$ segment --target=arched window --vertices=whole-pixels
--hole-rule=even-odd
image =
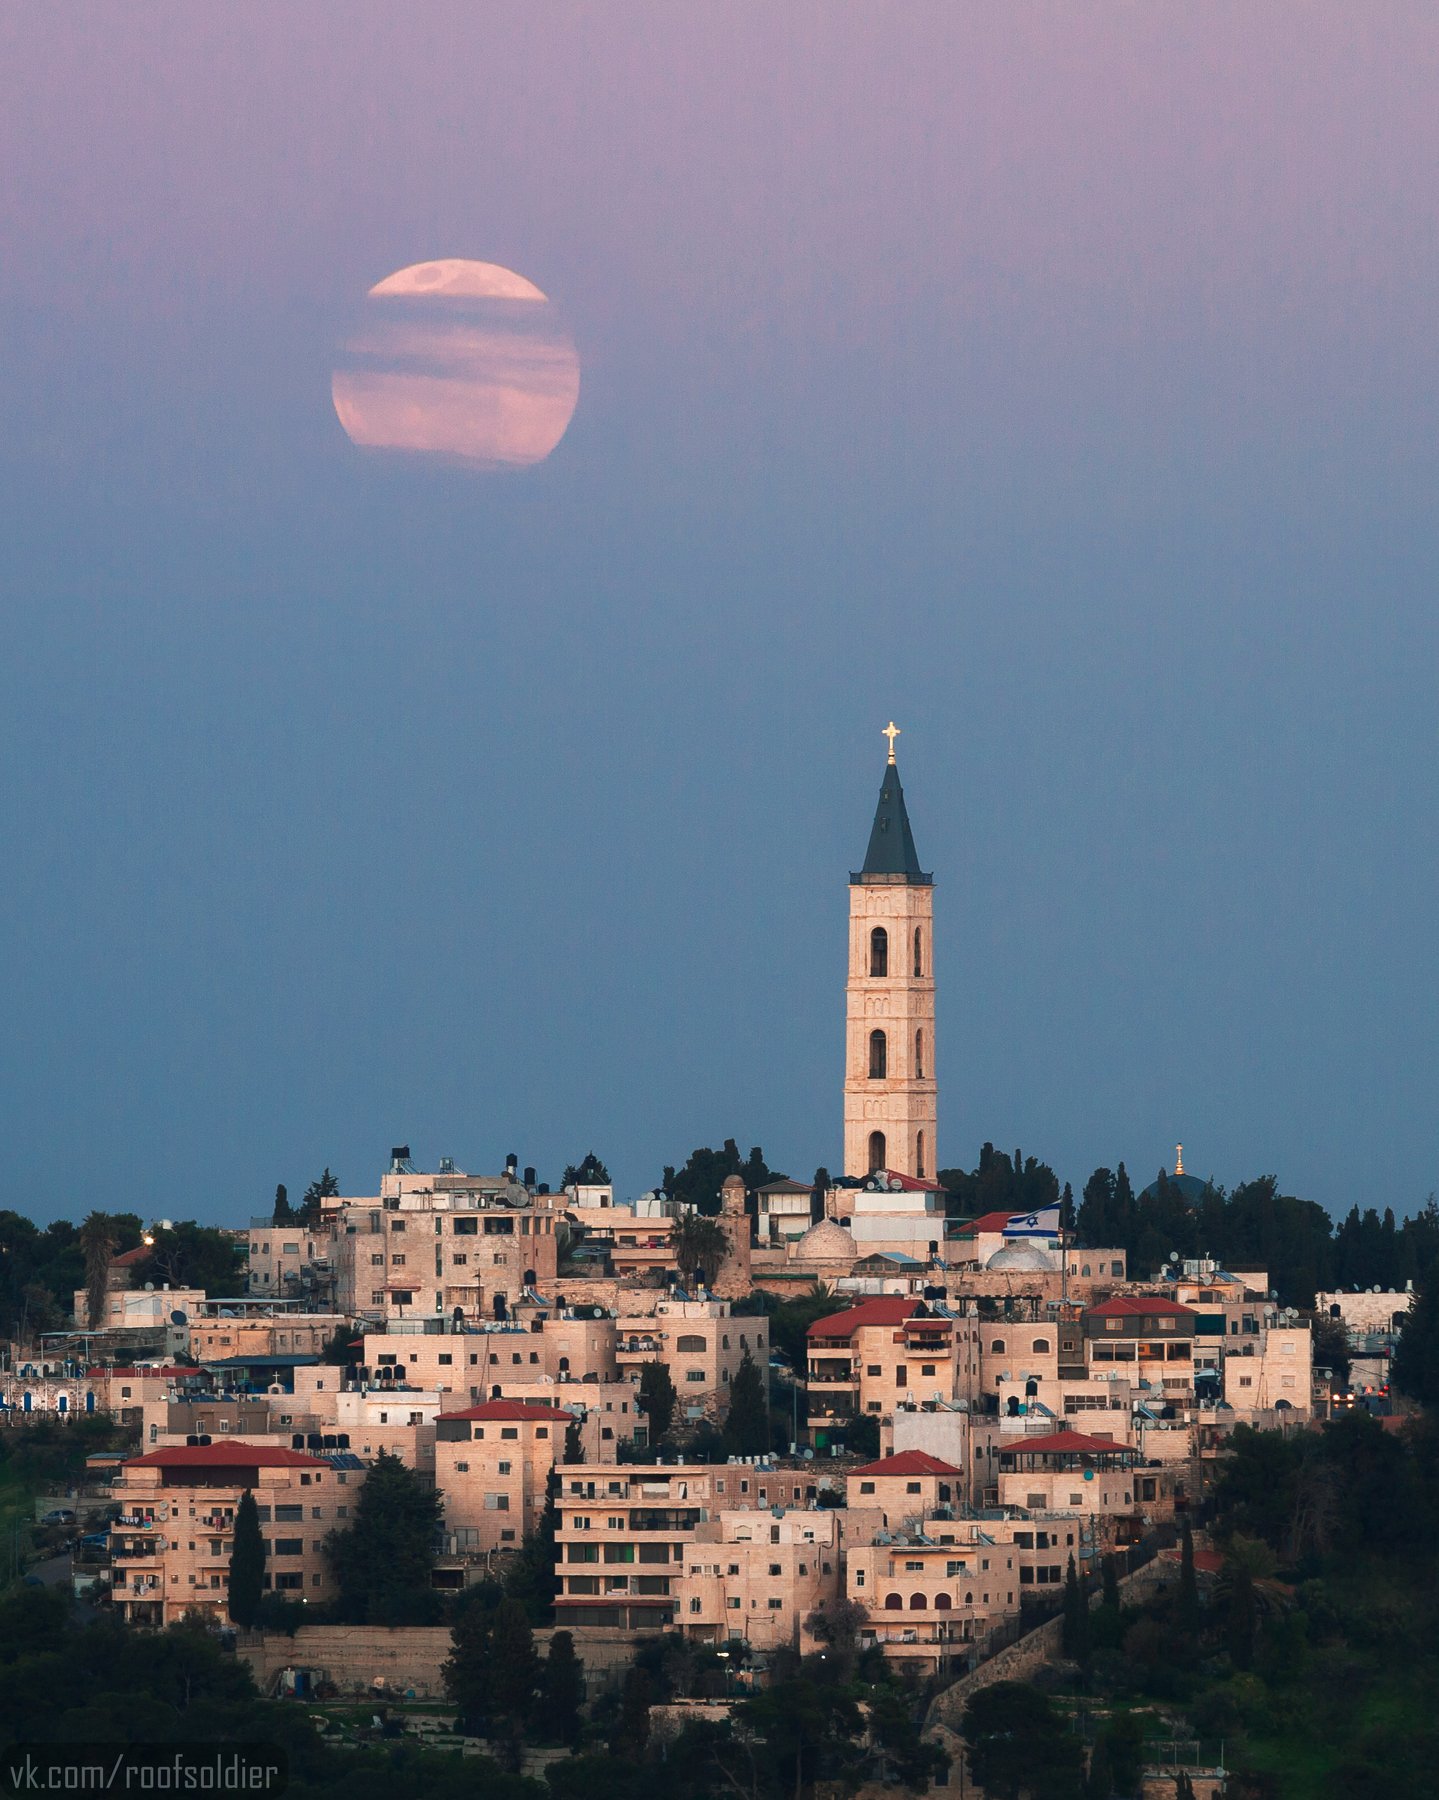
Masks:
[[[702,1354],[705,1349],[705,1340],[702,1335],[692,1334],[688,1334],[678,1337],[676,1344],[677,1353],[688,1354]]]
[[[916,925],[913,937],[913,974],[916,979],[922,977],[921,929]]]
[[[877,926],[872,931],[870,937],[870,976],[875,977],[886,977],[888,973],[888,935],[885,928]]]
[[[869,1075],[871,1079],[884,1079],[887,1074],[887,1041],[885,1032],[877,1029],[871,1032],[869,1042]]]
[[[935,1610],[952,1610],[952,1597],[947,1593],[942,1592],[935,1595],[933,1603]]]
[[[1034,1354],[1045,1354],[1049,1353],[1051,1347],[1050,1340],[1044,1337],[1036,1337],[1033,1342],[1032,1349]]]
[[[917,1029],[915,1034],[914,1047],[914,1075],[916,1079],[924,1079],[923,1029]]]
[[[1081,1274],[1084,1277],[1089,1277],[1091,1274],[1091,1267],[1088,1263],[1082,1265]]]
[[[910,1610],[925,1610],[927,1606],[927,1600],[925,1595],[921,1592],[916,1592],[911,1596],[910,1603]]]
[[[868,1149],[869,1172],[873,1174],[885,1168],[886,1164],[886,1142],[884,1134],[878,1130],[870,1133]]]
[[[921,1129],[916,1135],[916,1176],[921,1180],[925,1178],[925,1134]]]
[[[902,1610],[903,1606],[902,1597],[896,1593],[891,1593],[885,1596],[884,1610]]]
[[[997,1338],[992,1340],[990,1348],[992,1354],[1001,1355],[1006,1353],[1006,1344],[1004,1338]]]

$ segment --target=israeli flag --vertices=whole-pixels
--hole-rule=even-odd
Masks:
[[[1060,1230],[1060,1207],[1056,1205],[1030,1214],[1010,1216],[1002,1234],[1006,1238],[1057,1238]]]

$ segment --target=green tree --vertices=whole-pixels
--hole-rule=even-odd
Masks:
[[[254,1627],[262,1599],[265,1556],[265,1544],[260,1529],[257,1506],[252,1491],[246,1488],[237,1506],[229,1567],[228,1596],[228,1615],[231,1621],[246,1629]]]
[[[858,1413],[849,1418],[844,1425],[844,1437],[846,1447],[850,1453],[870,1460],[878,1458],[880,1450],[879,1421],[873,1413]]]
[[[310,1184],[303,1196],[298,1218],[306,1224],[314,1224],[320,1217],[323,1210],[322,1204],[325,1199],[338,1196],[340,1191],[338,1180],[327,1165],[320,1178]]]
[[[553,1633],[540,1677],[541,1712],[547,1733],[571,1744],[577,1742],[580,1731],[580,1714],[584,1696],[583,1664],[576,1654],[572,1634],[564,1629]]]
[[[733,1455],[758,1455],[771,1449],[770,1423],[763,1378],[750,1352],[746,1349],[731,1385],[730,1403],[723,1429],[723,1444],[726,1452]]]
[[[277,1184],[272,1213],[272,1222],[276,1225],[295,1223],[296,1215],[288,1200],[288,1190],[284,1184]]]
[[[971,1778],[991,1800],[1063,1800],[1081,1800],[1083,1789],[1083,1759],[1080,1744],[1068,1731],[1048,1696],[1027,1683],[999,1682],[975,1692],[965,1708],[963,1730]]]
[[[669,1432],[677,1402],[677,1393],[666,1364],[657,1360],[642,1365],[637,1404],[647,1417],[650,1441],[653,1445],[664,1439]]]
[[[555,1545],[558,1527],[557,1502],[561,1480],[556,1469],[552,1469],[547,1479],[546,1498],[535,1532],[527,1536],[518,1554],[511,1558],[505,1581],[505,1594],[520,1604],[532,1624],[544,1625],[550,1623],[557,1586]]]
[[[1391,1384],[1411,1400],[1426,1408],[1434,1407],[1439,1401],[1439,1279],[1431,1275],[1419,1289],[1404,1322],[1392,1359]]]
[[[1085,1800],[1110,1800],[1116,1790],[1106,1734],[1102,1730],[1097,1736],[1090,1758],[1084,1789]]]
[[[610,1738],[609,1748],[613,1756],[633,1761],[641,1757],[648,1742],[650,1731],[649,1711],[652,1694],[651,1678],[645,1669],[633,1664],[627,1672],[622,1689],[618,1716]]]
[[[338,1610],[345,1623],[386,1625],[432,1623],[440,1608],[430,1585],[442,1508],[441,1498],[395,1455],[382,1451],[371,1468],[357,1498],[354,1521],[347,1529],[332,1531],[323,1543],[339,1591]]]
[[[118,1237],[112,1216],[100,1211],[91,1211],[80,1227],[80,1246],[83,1256],[88,1329],[95,1332],[105,1326],[105,1303],[110,1265],[118,1247]]]
[[[1189,1518],[1185,1516],[1182,1526],[1180,1575],[1176,1599],[1176,1623],[1180,1631],[1191,1640],[1197,1637],[1200,1625],[1200,1604],[1194,1558],[1193,1536]]]
[[[776,1681],[759,1696],[741,1702],[735,1710],[740,1725],[760,1742],[761,1763],[775,1772],[781,1791],[797,1795],[821,1781],[851,1782],[864,1722],[852,1696],[844,1687],[802,1678]]]
[[[1248,1671],[1253,1665],[1258,1616],[1253,1575],[1247,1565],[1241,1562],[1228,1571],[1224,1634],[1225,1644],[1235,1668],[1241,1671]]]
[[[675,1219],[671,1228],[670,1241],[676,1265],[680,1273],[682,1285],[688,1285],[697,1269],[706,1287],[712,1287],[729,1250],[729,1243],[725,1231],[716,1220],[688,1210]]]
[[[937,1744],[923,1737],[913,1696],[904,1689],[886,1688],[874,1692],[869,1705],[869,1728],[871,1736],[882,1753],[881,1777],[887,1786],[898,1785],[913,1793],[927,1793],[932,1783],[945,1777],[950,1765],[950,1758]]]
[[[485,1720],[490,1691],[492,1630],[494,1610],[467,1595],[463,1604],[458,1604],[451,1631],[451,1651],[441,1671],[446,1695],[456,1707],[466,1725],[479,1725]]]
[[[517,1600],[508,1597],[501,1601],[493,1616],[490,1639],[490,1713],[503,1721],[514,1735],[520,1735],[531,1710],[540,1673],[540,1663],[534,1645],[532,1628],[523,1607]]]
[[[610,1172],[604,1163],[591,1151],[586,1154],[578,1164],[566,1165],[561,1178],[561,1189],[573,1186],[607,1186],[611,1184]]]
[[[701,1214],[712,1216],[719,1212],[722,1183],[728,1176],[738,1174],[743,1178],[748,1192],[781,1177],[766,1166],[760,1146],[753,1147],[746,1160],[741,1157],[736,1140],[726,1139],[720,1152],[707,1147],[695,1149],[678,1171],[669,1165],[664,1169],[663,1189],[670,1199],[692,1207]]]
[[[584,1454],[580,1421],[573,1417],[565,1429],[562,1459],[565,1465],[581,1464],[584,1460]]]
[[[342,1367],[358,1366],[363,1350],[363,1341],[355,1339],[355,1328],[347,1324],[338,1325],[321,1352],[321,1359],[326,1365]]]
[[[242,1292],[244,1285],[244,1258],[235,1241],[224,1231],[188,1220],[156,1230],[153,1234],[152,1255],[155,1275],[174,1286],[203,1288],[209,1298],[234,1296]]]
[[[1083,1666],[1088,1661],[1091,1650],[1090,1614],[1085,1585],[1077,1570],[1074,1556],[1070,1554],[1068,1561],[1064,1587],[1063,1608],[1062,1641],[1063,1654]]]
[[[1143,1759],[1143,1728],[1140,1719],[1134,1713],[1122,1712],[1113,1715],[1105,1726],[1103,1736],[1110,1762],[1115,1790],[1125,1795],[1138,1794],[1141,1788]]]

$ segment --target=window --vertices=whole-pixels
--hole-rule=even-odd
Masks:
[[[437,1358],[437,1363],[441,1366],[451,1365],[453,1362],[453,1353],[438,1353]]]
[[[298,1538],[283,1538],[274,1540],[273,1551],[277,1556],[297,1556],[303,1554],[303,1540]]]
[[[913,972],[914,978],[919,979],[922,975],[922,953],[921,930],[917,925],[913,935]]]
[[[925,1133],[921,1130],[916,1133],[916,1153],[915,1157],[916,1177],[922,1181],[925,1177]]]
[[[884,1079],[887,1074],[887,1039],[883,1030],[877,1029],[871,1032],[869,1042],[869,1079]]]
[[[275,1522],[280,1523],[302,1522],[304,1516],[304,1510],[302,1505],[276,1505],[274,1512]]]
[[[1049,1353],[1051,1347],[1050,1342],[1047,1338],[1039,1337],[1033,1341],[1032,1349],[1033,1353],[1037,1355]]]
[[[391,1262],[393,1266],[404,1266],[406,1262],[406,1256],[403,1254],[393,1254],[391,1257]]]
[[[783,1600],[779,1598],[769,1598],[767,1604],[769,1610],[781,1610],[783,1606]]]
[[[914,1075],[916,1079],[923,1079],[924,1074],[923,1059],[923,1029],[917,1029],[915,1033],[914,1048]]]
[[[879,1131],[875,1131],[870,1134],[868,1145],[868,1154],[869,1172],[872,1174],[885,1168],[887,1156],[885,1135]]]
[[[277,1591],[297,1590],[303,1587],[303,1576],[300,1572],[276,1574],[274,1578],[274,1586]]]
[[[691,1334],[679,1336],[676,1343],[676,1351],[683,1354],[699,1354],[705,1352],[705,1340],[703,1336]]]
[[[996,1338],[992,1340],[990,1347],[991,1354],[998,1355],[1002,1355],[1006,1353],[1006,1341],[1002,1338]]]
[[[934,1377],[936,1373],[936,1365],[932,1364],[922,1364],[920,1369],[921,1377]]]
[[[502,1476],[509,1476],[512,1472],[512,1463],[508,1461],[501,1461],[498,1465],[498,1473]]]
[[[860,1490],[861,1494],[873,1494],[875,1491],[875,1483],[872,1481],[862,1481],[860,1485]]]
[[[1123,1326],[1123,1321],[1118,1318],[1111,1317],[1105,1319],[1104,1323],[1106,1331],[1113,1332],[1118,1332],[1122,1330]]]
[[[705,1377],[705,1371],[701,1369],[691,1369],[686,1372],[686,1381],[690,1383],[700,1383],[704,1381]]]

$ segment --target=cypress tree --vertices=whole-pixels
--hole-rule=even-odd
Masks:
[[[1200,1623],[1200,1608],[1194,1560],[1194,1548],[1190,1522],[1187,1516],[1183,1519],[1180,1575],[1177,1599],[1176,1618],[1179,1629],[1188,1637],[1197,1636]]]
[[[1063,1654],[1081,1664],[1088,1662],[1091,1646],[1090,1618],[1087,1596],[1082,1578],[1078,1574],[1074,1556],[1070,1554],[1064,1587],[1062,1641]]]
[[[759,1369],[750,1353],[746,1350],[731,1386],[731,1399],[723,1430],[723,1442],[726,1452],[735,1455],[758,1455],[771,1448],[771,1434],[763,1381]]]
[[[1121,1602],[1116,1557],[1112,1554],[1106,1554],[1102,1560],[1102,1603],[1107,1607],[1112,1607],[1116,1612],[1120,1610]]]
[[[242,1495],[236,1513],[229,1568],[228,1617],[243,1629],[251,1629],[256,1622],[262,1598],[265,1546],[260,1529],[257,1506],[252,1492],[247,1488]]]
[[[677,1401],[677,1394],[667,1365],[657,1360],[643,1364],[639,1386],[638,1403],[648,1419],[650,1443],[654,1444],[663,1439],[669,1431]]]
[[[584,1695],[583,1664],[575,1652],[572,1634],[561,1629],[553,1634],[540,1677],[542,1714],[547,1732],[572,1744],[578,1739],[580,1725],[580,1710]]]

